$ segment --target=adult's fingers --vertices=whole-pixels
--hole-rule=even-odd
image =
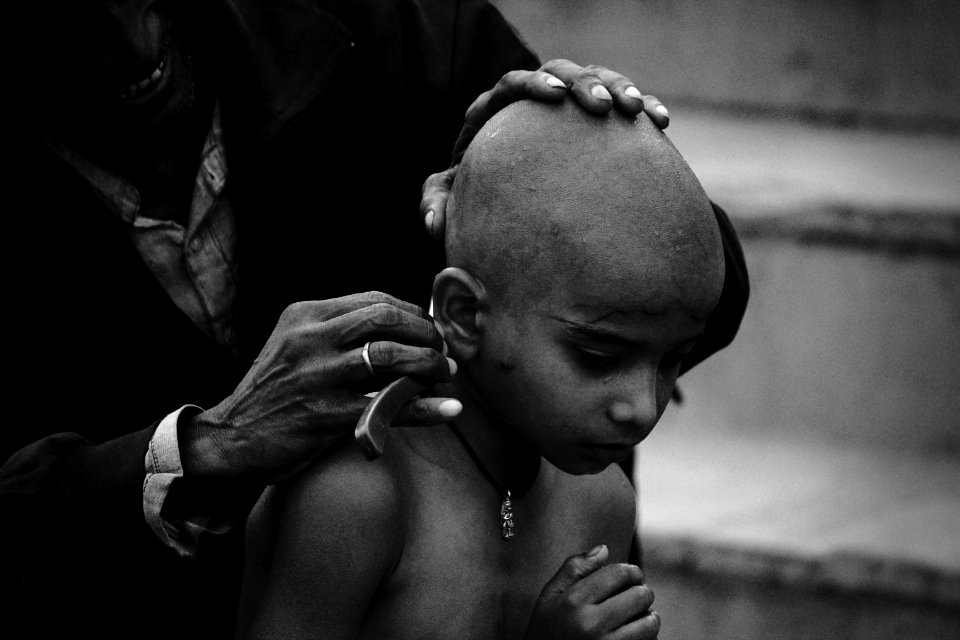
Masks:
[[[459,164],[464,152],[478,130],[496,113],[508,104],[526,98],[544,101],[559,101],[567,94],[567,83],[542,69],[536,71],[516,70],[506,73],[493,88],[481,94],[475,99],[466,112],[463,127],[454,146],[452,165]]]
[[[405,375],[421,377],[433,381],[449,381],[456,371],[457,365],[453,360],[444,356],[435,349],[411,346],[387,341],[374,341],[336,356],[344,382],[356,382],[375,378],[379,380],[395,379]],[[367,350],[366,358],[362,353]]]
[[[588,109],[590,104],[583,104],[591,98],[598,100],[602,114],[608,112],[610,103],[625,115],[632,117],[640,113],[644,107],[644,100],[640,91],[631,80],[619,73],[598,65],[587,65],[577,76],[571,89],[578,101]]]
[[[668,110],[659,99],[651,95],[643,95],[643,110],[656,126],[662,130],[669,126],[670,118]]]
[[[597,72],[601,68],[592,66],[586,68],[565,59],[548,60],[540,69],[558,77],[568,86],[575,99],[583,109],[596,115],[605,115],[614,107],[613,98],[609,90],[605,86]]]
[[[599,604],[618,593],[643,582],[643,575],[641,570],[635,565],[623,563],[609,564],[596,572],[586,577],[576,585],[575,597],[577,602],[583,604]]]
[[[391,426],[417,427],[422,426],[434,426],[443,424],[459,415],[463,407],[459,400],[450,398],[432,397],[430,398],[417,398],[410,401],[401,408]]]
[[[597,605],[597,609],[601,617],[611,630],[622,626],[644,614],[648,611],[654,600],[654,593],[647,585],[633,585],[618,593]]]
[[[659,615],[656,611],[652,611],[636,620],[629,623],[610,633],[607,637],[610,640],[655,640],[658,636],[661,625],[661,620]]]
[[[326,333],[333,345],[340,347],[352,347],[368,342],[379,340],[385,340],[423,347],[429,347],[441,352],[443,348],[443,340],[434,323],[426,314],[413,314],[406,310],[394,305],[380,302],[357,309],[315,326]]]
[[[585,110],[598,115],[605,115],[613,107],[625,115],[636,116],[642,109],[660,129],[665,129],[669,124],[669,113],[660,100],[654,96],[642,94],[633,81],[619,73],[598,65],[590,65],[583,67],[566,59],[556,59],[545,63],[541,68],[564,81],[577,101]]]
[[[366,307],[377,305],[390,305],[406,313],[425,319],[429,318],[427,312],[417,305],[404,301],[385,293],[377,291],[369,291],[325,300],[313,300],[296,302],[288,306],[282,313],[281,319],[291,319],[298,322],[307,321],[324,322]]]
[[[423,184],[420,207],[420,212],[426,229],[431,238],[439,242],[443,242],[444,238],[446,211],[446,206],[452,185],[457,172],[458,165],[449,168],[445,171],[430,175]]]

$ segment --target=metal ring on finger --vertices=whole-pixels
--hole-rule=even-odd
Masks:
[[[374,377],[376,374],[370,359],[369,353],[369,349],[371,342],[367,342],[364,346],[361,353],[364,364],[367,370],[371,377]]]

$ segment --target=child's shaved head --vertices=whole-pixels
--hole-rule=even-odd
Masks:
[[[535,296],[544,289],[563,285],[556,279],[604,277],[607,285],[636,276],[638,268],[649,276],[648,302],[652,313],[663,303],[709,289],[718,292],[722,283],[723,261],[719,230],[709,201],[696,177],[667,137],[642,114],[635,121],[612,113],[604,119],[591,116],[568,100],[557,105],[527,101],[512,104],[491,118],[471,143],[458,172],[448,210],[446,243],[447,263],[473,273],[493,294]],[[698,315],[712,309],[712,305],[689,309]]]
[[[543,457],[567,473],[596,473],[625,456],[650,432],[666,407],[683,359],[698,341],[722,290],[724,266],[719,228],[710,203],[696,177],[667,138],[642,113],[636,121],[613,113],[601,119],[568,102],[557,104],[515,102],[489,120],[470,144],[459,170],[448,207],[446,245],[448,266],[434,281],[435,312],[451,353],[461,366],[457,379],[467,415],[469,406],[532,445]]]

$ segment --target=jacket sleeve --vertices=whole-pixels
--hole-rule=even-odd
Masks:
[[[216,553],[204,563],[180,556],[156,536],[144,520],[142,491],[145,474],[144,458],[155,426],[95,445],[74,433],[57,433],[35,442],[14,454],[0,470],[0,568],[0,589],[11,597],[5,602],[4,629],[13,637],[56,637],[73,633],[78,629],[97,629],[100,637],[172,637],[184,630],[177,627],[192,610],[199,637],[221,637],[231,623],[241,555],[238,536],[217,544]]]
[[[113,571],[109,556],[120,557],[118,551],[141,547],[161,552],[163,545],[144,522],[141,493],[144,476],[144,456],[153,427],[96,446],[75,433],[57,433],[38,440],[13,454],[0,470],[0,511],[5,524],[0,529],[0,550],[3,591],[14,596],[6,622],[14,626],[27,625],[44,632],[58,629],[59,614],[44,616],[43,604],[79,602],[85,600],[81,585],[86,584],[95,590],[96,578],[89,571]],[[73,613],[71,606],[57,607],[59,613]],[[87,580],[75,579],[86,574]]]
[[[38,440],[13,454],[0,470],[0,507],[6,521],[19,523],[18,527],[2,527],[4,542],[1,553],[6,555],[15,549],[17,554],[37,546],[39,540],[48,536],[79,543],[96,532],[124,532],[127,540],[139,539],[146,543],[163,546],[145,523],[143,509],[144,456],[155,426],[146,429],[100,444],[93,444],[75,433],[57,433]],[[6,544],[14,537],[18,544]]]

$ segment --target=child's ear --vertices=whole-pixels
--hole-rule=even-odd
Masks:
[[[486,292],[480,281],[463,269],[449,266],[435,277],[433,289],[433,311],[434,317],[455,360],[464,361],[473,358],[479,347],[481,334],[480,325],[480,309],[486,302]]]

